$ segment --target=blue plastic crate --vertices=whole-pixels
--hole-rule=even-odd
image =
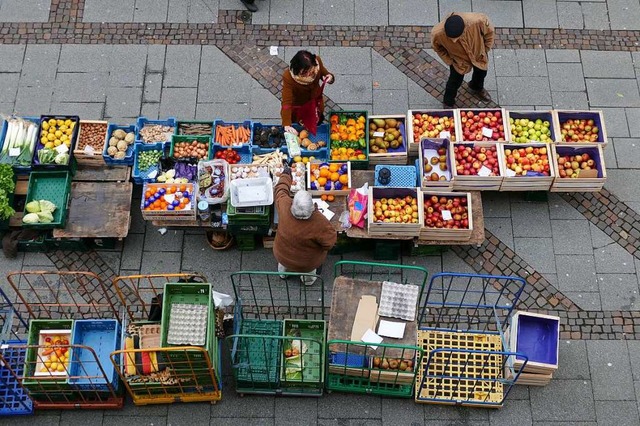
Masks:
[[[159,150],[163,151],[163,157],[164,155],[164,143],[160,142],[155,144],[136,144],[134,151],[134,166],[132,170],[132,177],[135,183],[140,185],[146,182],[155,182],[157,178],[150,178],[149,175],[156,171],[158,175],[160,173],[159,166],[155,165],[151,166],[148,170],[144,171],[140,171],[138,167],[138,157],[140,152],[145,151]]]
[[[7,416],[28,415],[33,413],[33,403],[25,389],[19,383],[18,378],[23,376],[26,351],[26,342],[22,341],[9,341],[0,347],[0,352],[6,364],[0,363],[0,416]]]
[[[155,120],[151,120],[144,117],[138,117],[136,124],[135,144],[147,144],[140,138],[140,132],[146,124],[155,125],[159,125],[170,126],[175,129],[170,133],[172,134],[174,133],[177,122],[175,117],[168,117],[167,119]],[[171,136],[168,136],[167,140],[162,142],[163,144],[167,144],[171,142]]]
[[[314,151],[306,150],[301,150],[301,157],[314,157],[314,161],[328,161],[328,150],[327,146],[322,148]],[[289,155],[287,147],[285,147],[280,150],[285,154]]]
[[[114,319],[105,319],[101,320],[74,320],[72,331],[71,344],[91,347],[98,359],[99,365],[90,351],[80,348],[73,348],[70,365],[68,383],[74,388],[81,390],[109,391],[109,384],[117,390],[118,384],[118,374],[110,358],[110,353],[120,349],[120,323]]]
[[[253,122],[252,133],[252,137],[255,138],[258,133],[265,127],[271,128],[272,127],[277,127],[283,130],[283,126],[279,124],[264,124],[257,122]],[[252,149],[253,153],[259,155],[270,153],[275,151],[278,148],[263,148],[255,144],[252,138]],[[283,137],[282,141],[282,145],[279,147],[282,152],[284,147],[286,149],[286,144]],[[270,141],[273,139],[270,135],[269,139]]]
[[[246,120],[242,122],[225,122],[222,120],[215,120],[213,124],[213,139],[214,145],[222,146],[216,141],[216,129],[218,125],[225,126],[233,125],[238,126],[243,126],[249,129],[250,131],[249,141],[245,144],[232,146],[232,148],[245,147],[251,148],[252,146],[253,134],[254,136],[253,129],[253,122],[250,120]],[[222,147],[226,149],[226,146]]]
[[[376,165],[374,173],[374,186],[403,187],[409,187],[416,188],[417,174],[415,166],[406,166],[384,165]],[[391,175],[390,182],[386,185],[382,185],[378,180],[379,171],[384,168],[390,169]]]
[[[253,160],[253,154],[251,148],[247,145],[239,147],[225,147],[215,144],[210,144],[210,152],[209,159],[216,159],[215,154],[220,151],[223,151],[229,148],[239,153],[241,159],[238,164],[251,164]]]
[[[334,366],[352,368],[364,368],[368,367],[368,361],[367,356],[358,354],[341,352],[331,353],[329,361],[330,365]]]
[[[28,174],[31,170],[31,163],[27,166],[20,166],[13,164],[12,165],[15,174],[23,175]],[[0,149],[4,144],[4,142],[7,135],[8,123],[5,119],[2,124],[2,127],[0,131]],[[28,116],[24,116],[23,119],[30,121],[36,124],[37,127],[40,128],[40,117]]]
[[[137,127],[134,125],[119,125],[110,123],[108,125],[105,142],[102,155],[105,163],[108,165],[114,166],[133,165],[134,161],[135,141],[127,147],[125,158],[117,160],[113,158],[107,154],[107,150],[109,146],[109,140],[111,137],[113,132],[118,129],[124,130],[127,133],[132,132],[137,135]]]

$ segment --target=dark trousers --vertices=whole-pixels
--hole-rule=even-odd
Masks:
[[[450,67],[450,75],[447,82],[443,101],[446,105],[451,107],[454,105],[457,92],[464,80],[464,75],[457,72],[452,65]],[[484,81],[488,71],[477,68],[474,65],[473,69],[472,78],[468,85],[471,90],[479,91],[484,89]]]

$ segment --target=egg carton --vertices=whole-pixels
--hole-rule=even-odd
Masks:
[[[230,180],[240,179],[255,178],[270,177],[269,172],[268,166],[260,165],[230,165]]]
[[[383,282],[378,313],[381,316],[399,318],[408,321],[415,321],[419,291],[419,287],[411,284],[401,284],[385,281]]]
[[[306,167],[304,163],[293,163],[291,166],[292,179],[291,192],[294,193],[300,190],[305,189],[305,183]],[[283,166],[279,166],[277,167],[272,167],[271,171],[274,179],[274,187],[278,182],[281,174],[283,170]]]
[[[168,335],[167,336],[167,343],[174,345],[192,345],[203,346],[206,344],[207,324],[208,318],[207,305],[181,304],[172,304],[170,314]]]

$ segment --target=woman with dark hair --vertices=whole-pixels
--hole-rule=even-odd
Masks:
[[[325,83],[332,84],[335,79],[333,74],[329,73],[322,63],[320,57],[305,50],[300,50],[291,60],[289,69],[283,73],[283,85],[281,107],[282,124],[287,132],[297,133],[291,126],[293,122],[299,122],[306,128],[314,134],[317,127],[323,120],[324,104],[322,95]],[[319,84],[322,79],[322,85]]]

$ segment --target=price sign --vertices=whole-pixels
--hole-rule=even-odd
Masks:
[[[489,128],[483,127],[482,130],[482,135],[488,138],[491,138],[493,135],[493,130]]]
[[[491,169],[490,169],[483,165],[479,170],[478,172],[478,176],[485,177],[490,176],[492,172]]]

